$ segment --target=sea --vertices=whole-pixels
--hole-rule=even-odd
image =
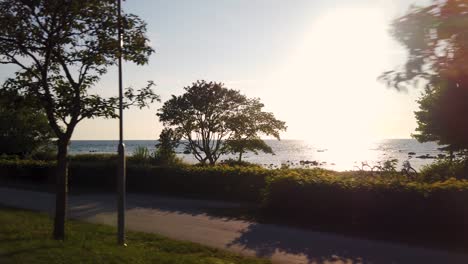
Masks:
[[[440,156],[446,154],[440,150],[441,146],[431,142],[427,143],[420,143],[414,139],[385,139],[372,141],[336,140],[328,142],[317,142],[305,140],[265,140],[272,148],[275,154],[247,153],[243,155],[243,160],[270,168],[278,168],[282,166],[297,167],[319,167],[339,171],[356,170],[368,168],[365,164],[372,166],[378,165],[387,160],[398,159],[397,169],[401,169],[403,162],[408,161],[414,169],[418,170],[432,163]],[[72,140],[70,147],[70,154],[84,154],[117,153],[118,140]],[[154,151],[158,140],[125,140],[126,155],[132,155],[137,147],[147,147],[150,151]],[[176,150],[177,155],[189,164],[198,162],[191,154],[184,154],[184,147],[182,143]],[[220,160],[237,157],[233,155],[223,155]]]

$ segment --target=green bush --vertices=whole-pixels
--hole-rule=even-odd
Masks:
[[[75,155],[70,155],[69,158],[71,163],[83,162],[88,163],[116,163],[118,159],[118,155],[116,154],[79,154]]]
[[[272,173],[267,170],[263,169],[239,167],[215,166],[189,166],[173,167],[151,166],[128,166],[128,190],[151,193],[162,193],[182,196],[213,199],[244,201],[256,202],[260,200],[261,191],[265,186],[266,178]]]
[[[181,134],[170,128],[164,128],[160,134],[159,139],[157,144],[155,145],[156,149],[153,155],[153,164],[157,165],[168,166],[173,166],[182,165],[183,161],[176,156],[175,150],[179,145]]]
[[[442,159],[424,167],[420,172],[419,176],[421,181],[428,182],[444,181],[451,178],[464,179],[468,179],[468,170],[467,161],[460,159],[452,160],[446,159]]]
[[[28,160],[12,159],[0,159],[0,180],[11,182],[26,182],[47,183],[53,181],[54,176],[55,162],[47,161]]]
[[[152,159],[152,164],[160,166],[166,166],[171,167],[182,166],[186,165],[182,159],[176,156],[176,154],[172,153],[166,154],[168,153],[162,153],[158,151],[154,153],[154,157]]]
[[[16,155],[2,154],[0,154],[0,160],[19,160],[21,159],[20,156]]]
[[[141,164],[129,161],[127,165],[127,179],[128,191],[133,192],[158,193],[199,198],[229,200],[257,202],[261,199],[260,194],[265,185],[266,179],[273,171],[255,167],[205,166],[192,166],[184,165],[175,167],[167,166],[155,166],[148,164]],[[116,155],[97,155],[96,160],[88,160],[93,155],[79,155],[70,157],[69,174],[69,184],[71,191],[75,188],[87,188],[97,190],[114,191],[116,184]],[[42,161],[0,161],[0,178],[9,178],[17,180],[25,180],[34,179],[43,183],[54,184],[55,180],[54,171],[55,163]]]
[[[429,183],[382,177],[344,177],[339,173],[316,169],[307,172],[294,170],[283,171],[275,176],[268,178],[263,199],[263,208],[267,213],[283,219],[292,220],[301,224],[312,226],[324,225],[338,229],[345,227],[376,232],[386,232],[403,235],[411,238],[412,236],[425,239],[432,239],[431,236],[440,236],[440,240],[466,241],[467,232],[465,220],[468,216],[468,208],[464,205],[468,199],[468,181],[453,178],[443,181]]]
[[[252,163],[245,161],[240,161],[236,159],[226,159],[228,160],[223,160],[219,163],[220,165],[233,166],[250,167],[254,167],[261,168],[261,166],[257,164]]]
[[[49,161],[53,161],[56,160],[57,156],[57,152],[55,150],[49,149],[40,149],[42,150],[35,151],[31,153],[28,157],[28,159],[37,160]]]
[[[138,164],[142,164],[149,163],[151,159],[151,153],[147,147],[143,146],[138,146],[134,151],[132,155],[128,157],[128,161],[131,162]]]

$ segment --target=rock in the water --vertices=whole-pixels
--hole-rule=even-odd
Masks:
[[[434,156],[432,156],[428,154],[424,155],[418,156],[415,158],[424,159],[436,159],[436,157]]]

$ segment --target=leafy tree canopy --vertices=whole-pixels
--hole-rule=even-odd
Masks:
[[[415,112],[418,124],[417,133],[413,135],[418,141],[423,142],[435,141],[442,145],[448,145],[447,150],[454,151],[458,151],[468,149],[468,118],[468,91],[467,87],[460,87],[457,83],[447,82],[441,83],[436,87],[427,87],[423,95],[418,101],[420,109]]]
[[[425,90],[419,101],[420,110],[415,113],[418,124],[417,133],[413,136],[422,142],[436,141],[440,144],[447,144],[449,150],[460,150],[468,147],[468,125],[465,117],[467,112],[468,66],[466,62],[468,55],[468,6],[465,0],[446,0],[442,1],[433,1],[430,5],[423,7],[411,7],[407,14],[395,20],[392,26],[393,36],[408,50],[408,57],[406,63],[402,68],[384,73],[381,77],[390,86],[400,89],[404,89],[409,85],[425,84]]]
[[[272,114],[260,111],[263,106],[258,99],[249,99],[238,91],[226,88],[222,83],[198,81],[185,88],[185,93],[180,96],[174,96],[166,102],[157,114],[165,126],[173,127],[187,142],[185,147],[202,163],[215,164],[221,155],[227,152],[243,152],[248,149],[255,150],[266,150],[265,145],[260,149],[258,134],[270,135],[279,138],[279,130],[285,129],[284,122],[276,120]]]
[[[226,124],[232,132],[231,137],[225,142],[226,152],[239,153],[238,161],[241,162],[243,154],[249,151],[258,154],[258,150],[265,153],[274,154],[273,150],[261,138],[262,135],[271,136],[279,140],[280,138],[280,132],[286,130],[285,122],[278,120],[274,117],[273,113],[262,111],[264,104],[257,98],[249,99],[241,106],[241,111],[228,120],[230,121]]]
[[[51,126],[60,141],[69,139],[77,123],[85,118],[104,117],[117,117],[115,111],[118,102],[117,98],[104,98],[96,94],[89,93],[89,89],[96,85],[102,75],[106,73],[109,66],[115,65],[118,54],[116,0],[99,0],[72,1],[66,0],[20,1],[2,0],[0,4],[0,62],[4,64],[14,64],[19,68],[14,77],[8,80],[2,88],[18,91],[36,97],[44,108]],[[147,25],[135,15],[127,14],[123,18],[124,39],[123,57],[127,60],[140,64],[145,64],[153,50],[149,45],[145,34]],[[126,91],[127,98],[126,107],[132,104],[145,105],[144,99],[154,100],[158,97],[151,92],[151,82],[136,95],[132,88]]]
[[[432,85],[436,84],[440,81],[444,82],[447,80],[466,86],[468,79],[468,66],[465,61],[468,56],[468,6],[464,0],[438,0],[425,7],[412,6],[407,14],[395,20],[392,25],[392,34],[396,40],[400,42],[408,51],[408,58],[406,64],[400,69],[386,72],[380,77],[386,81],[390,85],[402,90],[409,81],[414,81],[425,80],[428,85]]]
[[[17,155],[24,156],[29,155],[34,152],[47,147],[51,142],[54,136],[53,132],[48,124],[47,118],[44,112],[35,102],[33,98],[29,98],[20,95],[13,91],[0,91],[0,154]]]
[[[164,128],[160,134],[158,142],[156,145],[156,149],[154,157],[157,164],[166,165],[171,165],[179,161],[176,155],[175,150],[178,146],[180,142],[181,135],[177,133],[173,129],[169,128]]]
[[[118,0],[0,0],[0,63],[16,65],[18,69],[14,77],[9,79],[2,87],[6,90],[12,90],[35,98],[43,108],[49,123],[57,138],[57,194],[54,227],[54,238],[64,239],[64,227],[66,207],[68,162],[67,160],[68,144],[77,125],[82,119],[98,117],[114,118],[118,116],[115,112],[119,102],[118,97],[104,98],[97,94],[91,94],[90,89],[97,85],[102,75],[121,58],[141,65],[147,63],[149,56],[154,52],[146,36],[146,24],[136,15],[124,13],[121,18],[117,15]],[[136,93],[133,89],[127,89],[124,107],[135,105],[142,107],[159,98],[151,89],[154,83],[150,82]],[[119,23],[123,32],[121,44],[118,40]]]

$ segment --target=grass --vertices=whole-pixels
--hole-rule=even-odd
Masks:
[[[28,211],[0,207],[0,263],[130,263],[208,263],[212,264],[235,263],[270,263],[263,259],[244,257],[223,251],[192,243],[171,240],[158,235],[135,232],[127,232],[128,247],[123,248],[116,245],[115,229],[108,226],[92,224],[72,220],[68,221],[66,232],[68,238],[64,241],[56,241],[51,238],[52,223],[49,217],[45,214]]]

